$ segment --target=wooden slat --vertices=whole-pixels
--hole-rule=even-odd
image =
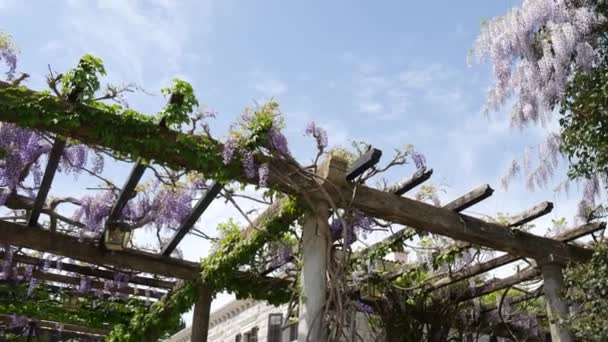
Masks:
[[[371,149],[354,161],[348,172],[346,174],[346,180],[351,181],[364,173],[364,172],[378,163],[382,155],[382,151],[378,149],[372,147]]]
[[[437,289],[480,274],[505,265],[521,259],[520,257],[507,254],[504,255],[479,264],[473,265],[453,273],[448,277],[440,279],[432,285],[432,288]],[[596,222],[594,223],[586,224],[562,233],[554,237],[558,241],[568,242],[606,228],[606,222]]]
[[[58,326],[62,326],[63,330],[67,332],[77,332],[85,334],[96,335],[108,335],[111,329],[94,328],[81,326],[69,323],[60,322],[44,320],[37,320],[38,326],[44,329],[55,331],[58,330]],[[6,314],[0,314],[0,321],[7,322],[11,322],[11,316]]]
[[[489,185],[485,184],[450,202],[443,206],[443,208],[457,212],[464,210],[474,205],[491,196],[494,190]],[[382,245],[401,238],[405,234],[411,232],[409,229],[404,229],[393,234],[379,242],[373,244],[356,254],[359,256],[363,256],[367,254]],[[398,276],[398,273],[396,273],[390,276]]]
[[[176,231],[170,241],[162,250],[161,254],[165,256],[170,256],[172,252],[176,249],[179,243],[190,230],[203,213],[208,207],[220,192],[222,188],[221,184],[215,181],[204,195],[197,203],[188,217],[184,221]]]
[[[545,215],[549,213],[553,210],[553,203],[545,201],[517,215],[510,218],[508,226],[511,227],[521,226],[522,225],[530,222],[535,219]]]
[[[508,288],[520,283],[538,278],[541,274],[539,269],[530,267],[511,276],[501,279],[494,279],[483,284],[466,290],[462,293],[458,294],[456,299],[459,301],[464,301],[479,297],[496,291]]]
[[[0,220],[0,241],[14,246],[42,251],[98,265],[112,266],[129,270],[149,273],[161,276],[183,279],[193,279],[199,276],[200,264],[193,262],[172,258],[168,258],[161,255],[132,250],[112,251],[107,251],[97,248],[93,245],[79,242],[78,238],[10,222]],[[257,282],[266,286],[286,286],[286,282],[282,279],[265,277],[260,277],[254,274],[235,270],[236,275],[241,278],[253,283]]]
[[[116,221],[120,216],[122,211],[126,205],[129,200],[133,197],[134,190],[144,173],[146,169],[147,165],[142,163],[139,159],[134,166],[121,191],[114,205],[111,210],[109,215],[107,221],[110,222]]]
[[[55,259],[47,262],[49,268],[54,269],[60,268],[65,271],[71,272],[86,276],[113,280],[115,272],[91,267],[62,262],[59,268]],[[130,275],[130,283],[159,288],[170,289],[175,286],[175,282],[139,276],[134,276]],[[14,255],[12,259],[16,262],[37,266],[43,266],[46,260],[26,255]],[[4,252],[0,250],[0,259],[4,258]]]
[[[43,178],[32,208],[28,222],[28,226],[32,227],[36,226],[43,207],[45,203],[57,169],[61,156],[66,144],[65,140],[56,137],[48,157],[48,161]]]
[[[493,194],[494,190],[487,183],[477,188],[454,200],[443,206],[443,208],[456,212],[460,212],[471,207],[476,204],[488,198]]]
[[[10,122],[31,128],[58,133],[78,139],[88,145],[100,145],[130,155],[137,155],[150,160],[156,160],[172,167],[180,167],[219,176],[222,165],[221,158],[222,144],[209,138],[196,138],[161,127],[156,127],[152,122],[134,121],[131,126],[114,125],[116,135],[120,139],[106,139],[97,128],[97,124],[125,122],[119,115],[84,105],[74,105],[55,98],[41,97],[39,92],[34,92],[22,87],[16,87],[5,82],[0,82],[0,87],[3,91],[0,97],[0,121]],[[342,176],[345,183],[337,188],[338,179],[334,179],[332,184],[326,184],[324,191],[314,191],[310,194],[311,200],[324,200],[327,192],[340,208],[354,207],[373,217],[427,231],[436,234],[506,252],[532,258],[545,258],[551,255],[564,261],[586,261],[592,256],[592,251],[523,232],[515,233],[507,227],[456,213],[424,203],[367,187],[359,184],[356,189],[345,181],[345,172]],[[288,194],[297,194],[303,189],[315,189],[317,182],[304,172],[293,172],[293,162],[272,157],[259,159],[269,164],[269,184]],[[200,139],[208,149],[205,154],[214,153],[218,159],[192,160],[192,155],[198,155],[192,139]],[[134,126],[140,132],[163,139],[162,146],[151,146],[131,135]],[[43,101],[42,105],[47,107],[45,119],[40,119],[40,114],[21,110],[28,106],[28,102]],[[248,183],[255,183],[240,173],[230,172],[230,178]],[[22,105],[16,105],[9,97],[19,94]],[[71,124],[74,120],[87,119],[78,121],[79,125],[60,125],[63,121]],[[70,122],[62,113],[71,109]],[[289,175],[290,183],[284,182],[284,175]],[[60,124],[48,123],[55,119]]]
[[[485,221],[425,203],[387,193],[360,185],[354,192],[351,186],[346,186],[336,197],[337,201],[348,198],[348,202],[341,202],[339,206],[344,206],[349,203],[371,216],[385,219],[392,222],[424,230],[432,233],[446,236],[458,240],[526,257],[543,259],[551,255],[563,261],[586,261],[591,257],[592,251],[584,248],[567,245],[562,242],[520,231],[515,232],[508,227],[498,224]],[[326,191],[332,191],[329,186]]]
[[[426,170],[425,168],[416,171],[413,175],[402,180],[386,189],[387,192],[393,193],[398,195],[402,195],[426,181],[431,177],[433,173],[433,169]]]
[[[81,279],[77,277],[42,271],[38,270],[34,270],[32,274],[34,278],[45,281],[49,281],[68,285],[79,286]],[[146,291],[143,289],[137,289],[131,286],[128,286],[117,290],[119,292],[127,295],[144,297]],[[104,289],[104,283],[95,279],[91,279],[91,289]],[[150,289],[148,292],[151,298],[159,299],[166,293]],[[20,274],[24,274],[24,269],[20,269]]]
[[[114,251],[107,251],[97,248],[93,245],[79,242],[77,237],[70,236],[36,228],[27,227],[23,225],[5,221],[0,221],[0,241],[19,247],[28,248],[68,257],[93,264],[117,267],[174,278],[191,279],[197,275],[199,264],[171,258],[166,258],[159,255],[132,250]]]

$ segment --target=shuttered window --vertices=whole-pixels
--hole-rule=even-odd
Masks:
[[[279,313],[280,314],[270,314],[269,316],[268,331],[268,336],[267,341],[270,342],[281,342],[282,338],[281,333],[281,328],[283,319],[283,315]]]

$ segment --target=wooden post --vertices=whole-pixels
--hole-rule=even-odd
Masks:
[[[316,212],[310,214],[306,217],[303,225],[302,246],[302,253],[303,261],[301,277],[302,291],[302,297],[300,303],[300,316],[298,328],[298,342],[324,342],[327,338],[322,315],[326,298],[326,275],[328,256],[328,248],[331,241],[327,219],[329,212],[327,205],[321,204],[316,208]]]
[[[544,280],[544,288],[545,298],[550,326],[551,337],[553,342],[570,342],[575,340],[570,330],[563,325],[569,314],[569,309],[567,304],[561,297],[564,287],[564,283],[562,271],[563,266],[556,263],[543,263],[541,267]]]
[[[305,216],[302,228],[302,263],[301,279],[302,291],[299,309],[298,342],[325,342],[327,338],[327,328],[323,323],[322,315],[327,294],[326,275],[329,249],[331,242],[328,220],[330,213],[328,204],[324,201],[324,197],[314,198],[312,212]],[[346,176],[348,164],[345,160],[331,156],[319,166],[318,175],[321,180],[321,186],[325,186],[327,190],[346,184]]]
[[[191,336],[191,342],[207,342],[209,324],[210,314],[210,308],[212,300],[212,291],[208,287],[202,286],[199,290],[199,297],[194,306],[193,319],[192,323]]]

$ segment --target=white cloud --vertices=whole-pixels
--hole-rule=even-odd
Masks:
[[[256,81],[253,88],[267,96],[278,96],[284,94],[288,89],[286,84],[280,80],[272,78],[267,78]]]
[[[79,53],[91,53],[102,57],[107,65],[108,72],[121,78],[136,82],[145,86],[145,82],[181,72],[183,60],[192,60],[195,55],[188,47],[193,31],[208,33],[211,28],[210,23],[212,4],[211,0],[173,3],[166,1],[135,1],[99,0],[95,2],[75,1],[68,1],[67,9],[57,21],[63,23],[62,45],[75,47]]]

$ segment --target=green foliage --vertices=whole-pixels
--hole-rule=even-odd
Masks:
[[[193,111],[195,107],[199,105],[198,101],[194,93],[193,87],[187,82],[174,78],[172,86],[162,89],[161,93],[165,95],[170,95],[172,100],[168,102],[164,109],[159,113],[159,117],[166,123],[167,127],[178,127],[182,124],[189,122],[189,116]]]
[[[27,285],[14,286],[10,285],[0,285],[0,314],[14,314],[39,319],[69,323],[96,328],[107,328],[114,325],[127,322],[138,312],[145,310],[144,302],[132,299],[127,302],[123,302],[97,298],[92,296],[78,297],[74,305],[69,307],[65,305],[66,300],[72,295],[67,292],[57,291],[39,287],[34,291],[31,297],[27,295]]]
[[[99,76],[102,76],[106,74],[102,60],[91,55],[88,54],[82,57],[76,68],[72,69],[63,76],[61,80],[62,84],[62,90],[63,94],[73,96],[69,99],[73,102],[89,102],[94,99],[94,95],[100,87]]]
[[[608,109],[608,68],[602,67],[587,73],[579,73],[568,87],[568,98],[562,103],[560,123],[562,129],[561,133],[563,141],[562,149],[568,155],[571,164],[569,174],[572,177],[588,176],[597,173],[604,173],[608,168],[608,117],[605,113]]]
[[[566,282],[568,289],[566,294],[566,298],[573,303],[577,303],[578,307],[575,311],[570,324],[578,337],[581,341],[604,341],[608,340],[608,326],[607,322],[608,312],[608,244],[604,243],[597,244],[594,248],[594,253],[590,262],[582,264],[577,264],[569,266],[565,273]]]
[[[179,318],[181,314],[189,310],[198,298],[199,291],[203,285],[215,293],[226,291],[234,293],[239,298],[254,298],[278,305],[289,301],[292,292],[286,287],[273,287],[266,283],[259,277],[248,278],[244,275],[236,272],[239,266],[246,264],[252,261],[257,251],[261,249],[268,243],[283,235],[289,228],[289,224],[303,214],[301,207],[296,200],[290,198],[286,201],[277,214],[266,219],[246,237],[236,228],[235,222],[230,222],[220,225],[220,229],[226,234],[218,244],[215,252],[201,262],[201,270],[199,278],[187,282],[162,300],[152,305],[148,312],[140,312],[132,318],[129,325],[122,324],[115,326],[108,338],[108,342],[143,341],[151,333],[155,335],[162,335],[174,328],[176,323],[173,319]]]

